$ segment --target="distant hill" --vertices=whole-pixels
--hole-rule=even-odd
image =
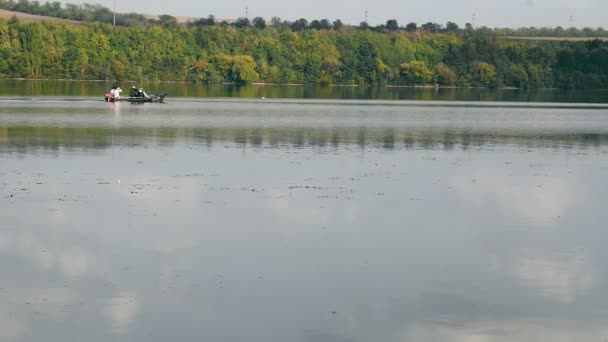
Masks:
[[[47,21],[62,22],[76,24],[81,24],[81,22],[73,20],[63,19],[54,17],[37,15],[29,14],[21,12],[10,11],[2,9],[0,9],[0,18],[9,19],[15,17],[21,21],[28,22],[38,22]]]
[[[181,24],[185,24],[192,23],[200,19],[201,19],[201,17],[179,16],[173,16],[177,21],[177,22]],[[225,22],[229,24],[235,23],[238,20],[234,19],[230,19],[214,18],[215,22],[218,23]],[[155,15],[143,14],[144,18],[155,20],[159,20],[160,15]]]
[[[22,12],[12,11],[0,9],[0,18],[11,19],[9,18],[15,17],[21,21],[28,22],[36,22],[49,21],[70,23],[77,24],[82,24],[82,22],[80,21],[65,19],[55,17],[38,15],[30,14]],[[198,17],[180,16],[174,16],[178,23],[182,24],[186,24],[191,23],[201,18]],[[233,19],[225,19],[215,18],[216,22],[220,23],[224,21],[229,24],[233,23],[237,20]],[[159,15],[154,15],[142,14],[146,19],[159,20]]]
[[[583,41],[598,40],[607,41],[608,37],[542,37],[538,36],[538,37],[535,36],[529,37],[507,36],[506,39],[517,40],[540,41]]]

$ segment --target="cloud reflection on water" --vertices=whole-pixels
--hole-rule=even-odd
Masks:
[[[198,118],[165,115],[137,118],[133,108],[126,107],[113,127],[53,127],[53,117],[43,117],[32,127],[11,124],[0,135],[0,175],[1,218],[12,227],[0,227],[0,299],[0,318],[7,317],[10,328],[0,319],[1,337],[18,342],[40,340],[42,335],[67,340],[78,324],[86,341],[164,341],[163,334],[209,340],[267,341],[278,336],[286,340],[369,341],[475,341],[600,340],[606,336],[605,324],[594,318],[608,311],[605,300],[606,261],[596,243],[602,240],[603,204],[605,155],[608,138],[603,126],[567,128],[576,118],[552,121],[529,130],[491,128],[491,122],[466,121],[466,111],[452,117],[441,110],[429,117],[414,110],[401,117],[391,111],[357,125],[358,116],[327,117],[313,113],[303,119],[308,125],[295,125],[293,120],[280,116],[270,125],[246,114],[225,119],[209,115],[200,119],[210,127],[187,127]],[[86,124],[102,118],[76,114]],[[603,116],[583,112],[599,122]]]
[[[488,319],[477,321],[465,321],[454,323],[454,319],[459,322],[459,318],[445,318],[452,324],[421,323],[410,326],[406,328],[401,340],[406,341],[430,341],[473,342],[541,341],[569,342],[574,341],[603,341],[608,334],[608,329],[603,327],[599,321],[595,321],[574,325],[567,319],[560,321],[549,321],[542,319],[524,317],[502,320],[494,320]]]
[[[112,332],[119,334],[123,334],[128,332],[131,325],[137,316],[139,309],[138,299],[136,293],[132,292],[122,292],[111,298],[107,302],[104,309],[104,314],[112,321]]]

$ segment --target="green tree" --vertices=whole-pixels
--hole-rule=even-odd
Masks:
[[[488,63],[479,61],[473,61],[470,66],[471,70],[471,74],[472,78],[476,85],[489,86],[493,85],[496,80],[496,70],[494,66]]]
[[[417,31],[418,27],[416,23],[415,22],[411,22],[406,25],[405,30],[408,32],[413,32]]]
[[[202,27],[207,26],[211,26],[215,25],[215,18],[213,15],[210,15],[206,18],[201,18],[194,21],[192,25],[194,26],[198,26]]]
[[[407,84],[411,84],[415,85],[420,84],[425,84],[431,81],[433,73],[426,65],[423,61],[412,61],[408,63],[404,63],[400,65],[400,73],[404,78]]]
[[[459,27],[456,23],[452,22],[447,22],[446,24],[445,31],[448,33],[458,33],[460,32],[460,28]]]
[[[253,58],[248,55],[240,55],[230,56],[221,54],[216,59],[216,66],[225,80],[237,83],[245,83],[254,81],[260,78],[256,70],[256,64]]]
[[[435,66],[434,70],[434,74],[437,80],[437,83],[441,85],[455,85],[457,80],[456,73],[452,70],[444,63],[440,63]]]
[[[528,74],[526,70],[522,65],[516,64],[511,64],[507,69],[504,77],[506,85],[521,88],[528,88],[529,82],[529,78]]]
[[[173,27],[177,26],[177,19],[170,15],[164,14],[159,16],[159,21],[162,26],[169,27]]]
[[[436,23],[428,22],[424,24],[420,27],[425,31],[431,33],[437,33],[441,31],[441,25]]]
[[[306,19],[302,18],[300,18],[292,23],[291,27],[293,31],[301,31],[305,30],[308,26],[308,22]]]
[[[243,28],[251,26],[251,24],[248,18],[238,18],[234,24],[233,25],[238,28]]]
[[[394,31],[398,29],[399,27],[396,19],[391,19],[386,22],[386,29],[392,31]]]
[[[257,17],[253,19],[253,25],[254,27],[259,29],[263,29],[266,27],[266,23],[264,19],[260,17]]]

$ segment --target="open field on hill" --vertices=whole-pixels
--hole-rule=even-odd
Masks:
[[[0,9],[0,18],[9,19],[13,17],[17,17],[20,21],[29,22],[33,22],[52,21],[70,23],[76,24],[80,24],[83,22],[78,21],[58,18],[54,17],[38,15]],[[195,21],[201,18],[195,17],[179,16],[175,16],[178,23],[182,24],[186,24]],[[237,20],[231,19],[215,19],[219,23],[225,21],[228,23],[232,23]],[[143,15],[147,18],[157,20],[159,19],[159,15]]]
[[[11,11],[0,9],[0,18],[9,19],[13,17],[17,17],[20,21],[29,22],[35,22],[50,21],[70,23],[76,24],[80,24],[82,22],[71,20],[58,18],[47,16],[36,15],[19,12]]]
[[[201,17],[181,16],[174,16],[178,23],[182,24],[186,24],[195,22],[197,20],[203,18],[207,18],[205,17]],[[220,23],[224,21],[229,24],[236,22],[236,19],[215,18],[215,22],[219,24]],[[144,15],[147,19],[158,20],[159,20],[160,16],[158,15],[154,15],[144,14]],[[266,24],[270,25],[270,22]]]
[[[522,40],[545,41],[586,41],[598,39],[599,40],[608,41],[608,37],[524,37],[512,36],[508,36],[506,37],[500,37],[502,38],[514,40]]]

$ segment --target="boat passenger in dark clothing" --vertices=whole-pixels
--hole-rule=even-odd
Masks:
[[[134,86],[133,85],[130,91],[130,96],[133,97],[141,97],[141,95],[138,89]]]

